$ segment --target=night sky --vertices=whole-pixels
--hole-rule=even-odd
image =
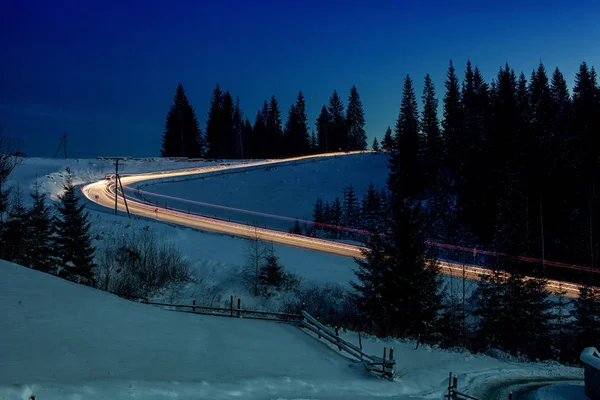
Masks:
[[[461,79],[467,59],[479,66],[488,81],[505,62],[528,77],[541,59],[550,73],[558,65],[571,85],[580,62],[584,60],[600,69],[600,2],[596,0],[568,1],[457,1],[361,1],[192,1],[2,0],[0,10],[0,119],[6,135],[23,139],[23,150],[30,156],[52,157],[64,130],[69,133],[69,157],[124,156],[158,156],[165,118],[178,82],[182,82],[203,128],[212,91],[216,83],[240,98],[243,110],[252,122],[263,101],[274,94],[280,102],[283,120],[299,89],[306,96],[310,130],[322,105],[336,88],[346,102],[351,85],[356,84],[365,106],[369,144],[376,135],[380,140],[388,124],[393,127],[398,113],[404,76],[409,73],[415,82],[419,101],[424,74],[431,73],[441,103],[443,83],[449,60],[453,58]]]

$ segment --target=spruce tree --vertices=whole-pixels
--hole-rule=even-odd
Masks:
[[[286,279],[286,274],[282,266],[279,261],[279,259],[272,250],[271,250],[265,258],[265,265],[259,269],[258,283],[262,289],[262,295],[266,297],[270,297],[277,291],[280,289]]]
[[[452,61],[450,63],[445,84],[446,92],[443,101],[443,119],[442,124],[444,136],[447,146],[446,160],[452,179],[459,180],[464,158],[462,141],[461,141],[463,121],[461,102],[461,97],[459,83]]]
[[[54,239],[54,234],[51,211],[46,202],[46,195],[39,190],[39,185],[36,180],[33,193],[30,194],[34,202],[29,210],[27,216],[30,229],[27,241],[29,250],[28,265],[33,269],[45,272],[53,272],[56,265],[53,243]]]
[[[223,158],[223,141],[222,134],[223,124],[222,119],[223,97],[223,93],[221,90],[219,85],[217,84],[213,92],[207,119],[206,124],[206,136],[207,148],[206,157],[213,159]]]
[[[421,142],[419,132],[418,108],[416,97],[411,78],[407,75],[405,79],[401,106],[395,130],[395,151],[390,161],[391,170],[389,179],[391,183],[390,188],[394,193],[399,193],[407,196],[414,197],[420,194],[423,188],[423,170],[420,155]]]
[[[2,231],[3,236],[1,241],[3,247],[0,251],[0,258],[24,266],[29,266],[29,257],[32,251],[29,247],[30,229],[26,208],[23,204],[19,185],[17,185],[11,197],[11,201],[6,222],[5,221]]]
[[[234,139],[233,158],[239,159],[240,158],[244,158],[245,127],[244,116],[240,104],[239,96],[237,96],[234,106],[233,113],[233,133]]]
[[[165,129],[162,140],[161,155],[164,157],[188,157],[193,158],[202,157],[204,150],[203,139],[195,112],[188,100],[181,82],[177,88],[173,103],[167,116],[165,124]]]
[[[380,152],[381,149],[379,144],[377,140],[377,137],[374,137],[373,143],[372,146],[372,150],[375,152]]]
[[[90,229],[90,224],[88,220],[88,215],[84,210],[85,205],[80,205],[69,170],[68,175],[64,188],[63,194],[59,196],[60,203],[56,206],[59,216],[55,220],[56,241],[55,245],[60,265],[58,273],[60,277],[87,285],[92,285],[94,281],[94,249],[91,244]]]
[[[573,306],[572,316],[574,320],[572,324],[572,330],[575,338],[576,348],[580,351],[584,348],[594,346],[598,346],[598,338],[600,338],[600,291],[596,288],[589,286],[582,286],[579,291],[579,295],[574,301]]]
[[[290,233],[298,235],[302,235],[303,232],[299,222],[300,221],[296,220],[293,227],[289,230]]]
[[[296,103],[291,107],[286,126],[285,135],[284,133],[288,156],[300,155],[305,155],[309,153],[310,147],[310,142],[308,132],[305,100],[301,90],[298,94]]]
[[[425,137],[426,142],[425,167],[425,173],[426,187],[431,193],[435,187],[442,171],[443,163],[443,145],[440,133],[439,124],[437,115],[438,101],[435,94],[435,89],[433,83],[429,74],[426,74],[422,98],[423,104],[423,113],[421,125],[421,129]]]
[[[327,110],[330,117],[329,121],[328,138],[329,142],[328,146],[331,151],[337,151],[346,150],[348,145],[348,128],[344,110],[344,105],[336,90],[335,89],[329,100]]]
[[[267,128],[266,123],[268,115],[268,105],[266,101],[265,101],[262,109],[257,112],[253,129],[250,147],[251,153],[251,158],[267,158]]]
[[[311,131],[310,142],[310,150],[313,155],[319,151],[318,141],[316,136],[314,130]]]
[[[323,106],[321,110],[320,114],[316,122],[317,133],[318,143],[319,152],[323,153],[327,153],[333,151],[334,147],[330,146],[331,127],[331,116],[330,116],[326,106]]]
[[[234,127],[234,113],[235,107],[233,98],[227,90],[223,95],[222,107],[220,111],[221,130],[220,134],[221,146],[221,158],[231,159],[235,158],[236,142],[236,135]]]
[[[367,146],[367,137],[364,128],[365,124],[364,109],[358,92],[356,86],[352,86],[348,102],[347,115],[346,113],[347,123],[348,150],[366,150]]]
[[[361,209],[361,228],[370,232],[378,231],[382,222],[380,217],[381,215],[381,203],[379,194],[374,185],[373,182],[370,182],[368,189],[362,200]]]
[[[360,207],[353,185],[351,185],[344,189],[343,215],[344,213],[344,226],[349,227],[355,228],[358,226],[360,214]]]
[[[384,135],[384,137],[382,141],[382,149],[387,152],[390,151],[395,148],[393,139],[392,134],[392,129],[388,126]]]
[[[266,134],[267,132],[266,141],[267,157],[279,157],[284,153],[282,149],[283,135],[281,115],[278,102],[274,95],[270,98],[266,123]]]

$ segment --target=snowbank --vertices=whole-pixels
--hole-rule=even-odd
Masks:
[[[595,347],[589,347],[584,349],[580,356],[580,360],[586,364],[600,371],[600,353]]]

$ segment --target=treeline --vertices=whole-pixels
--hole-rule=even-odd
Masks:
[[[391,141],[397,173],[403,175],[404,194],[428,200],[427,224],[433,228],[431,234],[455,243],[483,246],[512,254],[594,266],[598,265],[600,254],[600,220],[596,211],[600,200],[600,134],[600,91],[595,70],[582,62],[576,76],[572,96],[563,75],[557,67],[549,76],[543,63],[527,77],[522,72],[519,76],[507,64],[500,69],[495,79],[487,84],[478,68],[468,62],[461,84],[452,62],[447,73],[443,103],[443,120],[438,122],[438,101],[431,79],[426,75],[420,113],[411,78],[407,76],[404,83],[402,105],[393,135],[388,129],[384,141]]]
[[[212,159],[273,158],[336,151],[363,150],[367,148],[364,110],[357,88],[352,86],[346,107],[335,89],[328,104],[324,105],[316,122],[316,132],[309,129],[304,95],[299,92],[295,103],[290,106],[285,123],[282,123],[282,112],[275,96],[271,97],[256,114],[253,124],[245,117],[240,105],[238,96],[234,99],[228,90],[223,92],[218,84],[213,91],[205,132],[201,131],[197,117],[185,94],[183,86],[178,84],[173,104],[167,116],[162,142],[161,153],[162,157],[186,157],[195,158],[204,157]]]
[[[595,346],[600,335],[600,290],[589,286],[582,287],[577,298],[570,302],[562,296],[552,299],[542,270],[531,280],[522,273],[523,261],[498,256],[490,268],[491,275],[483,278],[471,297],[468,293],[466,276],[459,285],[454,278],[444,285],[441,275],[435,247],[426,245],[426,240],[437,227],[429,222],[449,214],[436,214],[443,208],[441,199],[447,199],[457,185],[454,179],[464,179],[449,166],[453,136],[448,136],[443,141],[437,123],[434,90],[426,78],[423,118],[418,119],[417,104],[411,80],[407,76],[390,159],[387,186],[387,212],[380,225],[376,225],[365,244],[364,259],[357,259],[356,281],[350,283],[355,292],[348,296],[359,312],[359,328],[378,335],[414,338],[421,342],[440,344],[445,347],[461,346],[477,352],[496,348],[517,356],[574,362],[584,347]],[[507,106],[499,88],[513,75],[508,68],[502,68],[498,83],[493,84],[494,112]],[[504,241],[496,242],[499,250],[514,249],[509,235]],[[496,193],[500,205],[508,205],[502,201],[515,193]],[[459,102],[457,107],[447,108],[464,116],[464,109]],[[445,131],[449,132],[450,115],[446,112]],[[508,233],[506,229],[494,234],[496,238]],[[498,221],[504,221],[504,212],[498,215]],[[495,151],[494,147],[475,151]],[[516,189],[509,185],[503,187],[510,191]],[[452,68],[449,82],[454,82]],[[512,151],[504,146],[503,151]]]
[[[388,194],[385,189],[379,190],[371,183],[360,202],[352,185],[344,188],[342,198],[337,197],[331,202],[318,198],[313,208],[313,224],[304,233],[309,236],[316,236],[334,239],[350,239],[360,241],[365,240],[370,232],[377,231],[389,214]],[[292,233],[303,234],[297,229],[293,229]]]
[[[94,249],[91,243],[89,217],[79,202],[69,169],[63,193],[60,197],[54,212],[47,203],[46,195],[41,193],[37,182],[31,195],[33,203],[29,208],[24,206],[20,190],[18,186],[10,193],[6,188],[3,193],[7,199],[5,214],[0,212],[0,258],[11,262],[87,285],[94,285]]]

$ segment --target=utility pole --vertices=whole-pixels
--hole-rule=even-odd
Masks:
[[[118,209],[118,202],[119,188],[123,199],[127,213],[128,217],[131,218],[124,190],[119,173],[119,160],[125,160],[129,157],[102,157],[102,159],[107,159],[115,161],[115,215],[117,215]]]
[[[62,146],[64,149],[64,158],[67,159],[67,135],[66,131],[63,135],[59,144],[59,146],[56,151],[53,158],[56,158]]]

